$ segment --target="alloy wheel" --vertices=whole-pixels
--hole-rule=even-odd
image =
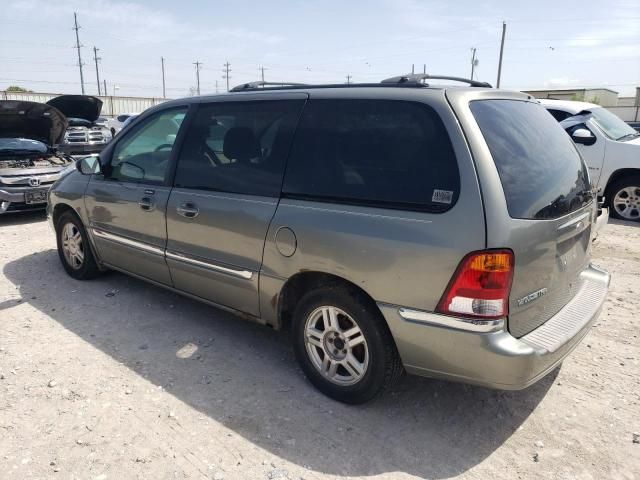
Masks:
[[[80,269],[82,267],[84,260],[84,249],[82,236],[77,226],[70,222],[63,226],[61,234],[62,248],[65,259],[69,266],[76,270]]]
[[[614,197],[613,201],[613,205],[617,214],[626,219],[631,220],[636,220],[640,219],[640,186],[628,186],[618,191]]]
[[[331,306],[323,306],[314,310],[308,317],[305,324],[305,342],[308,355],[315,368],[329,381],[337,385],[346,386],[355,384],[361,380],[365,374],[369,365],[369,351],[366,340],[362,331],[354,319],[341,309]]]

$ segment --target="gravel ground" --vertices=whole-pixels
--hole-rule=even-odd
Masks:
[[[228,314],[114,272],[91,282],[75,282],[64,273],[56,256],[54,238],[41,214],[0,218],[0,478],[7,479],[58,478],[64,479],[195,478],[232,479],[418,478],[513,479],[640,479],[640,443],[634,443],[634,432],[640,433],[640,357],[638,319],[640,296],[640,225],[610,224],[595,245],[593,261],[613,273],[611,293],[601,317],[585,340],[558,370],[524,392],[503,392],[406,376],[396,390],[377,401],[360,407],[345,406],[323,397],[308,384],[297,367],[285,334],[236,319]]]

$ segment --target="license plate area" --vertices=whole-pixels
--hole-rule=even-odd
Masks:
[[[47,202],[47,196],[48,188],[44,188],[42,189],[36,189],[25,192],[25,204],[38,204]]]

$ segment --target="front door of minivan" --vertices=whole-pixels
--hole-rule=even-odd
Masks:
[[[90,221],[90,228],[100,259],[109,265],[163,284],[171,285],[171,280],[164,256],[166,241],[166,207],[170,191],[168,180],[174,143],[188,107],[178,107],[157,113],[120,138],[111,150],[111,157],[108,162],[104,162],[103,174],[92,176],[85,194],[85,204]]]
[[[177,165],[174,185],[167,207],[167,260],[175,287],[203,299],[259,317],[258,282],[266,233],[278,205],[284,168],[298,117],[307,96],[300,93],[283,94],[276,96],[252,95],[200,105],[189,127]]]

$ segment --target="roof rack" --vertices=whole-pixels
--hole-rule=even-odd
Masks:
[[[385,79],[380,83],[391,84],[389,83],[402,84],[411,83],[421,85],[425,85],[423,81],[429,79],[444,80],[448,80],[466,83],[474,87],[492,88],[491,84],[487,83],[460,77],[436,75],[424,74],[408,74]]]
[[[279,87],[296,86],[307,86],[308,84],[301,83],[287,82],[273,82],[259,81],[255,81],[236,86],[229,91],[234,92],[259,89],[263,87],[275,86]]]

